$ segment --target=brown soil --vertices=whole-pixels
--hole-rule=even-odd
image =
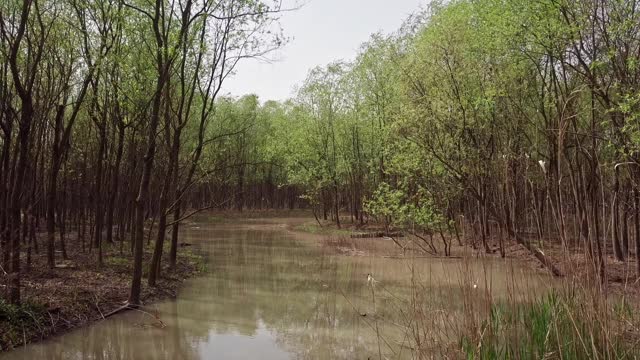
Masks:
[[[120,243],[104,244],[104,266],[97,267],[97,249],[88,249],[82,252],[82,243],[72,233],[66,240],[68,260],[63,260],[60,252],[56,252],[57,263],[55,269],[48,269],[46,262],[44,234],[39,234],[40,254],[32,254],[31,270],[22,272],[22,302],[25,306],[20,308],[22,315],[12,319],[7,312],[0,309],[0,351],[10,349],[104,319],[104,315],[124,305],[129,294],[133,260],[129,251],[129,243],[124,243],[123,254],[120,253]],[[156,287],[149,287],[143,278],[142,298],[144,303],[174,297],[183,280],[197,273],[201,259],[190,247],[180,247],[177,268],[172,270],[165,267]],[[144,257],[145,271],[151,257],[152,245],[146,245]],[[26,267],[26,254],[22,254],[24,270]],[[7,280],[0,276],[0,283],[4,284]]]
[[[629,297],[640,303],[640,280],[637,269],[637,260],[635,254],[630,254],[626,262],[615,260],[612,249],[605,249],[604,281],[600,284],[605,292],[613,294],[621,294]],[[539,247],[550,257],[566,278],[576,281],[585,281],[596,278],[594,275],[596,271],[586,250],[580,247],[571,247],[565,251],[560,244],[547,242]],[[544,267],[521,245],[513,244],[506,248],[506,257],[520,259],[531,267],[545,271]]]
[[[323,221],[321,228],[313,218],[303,222],[297,221],[295,226],[288,226],[289,231],[302,237],[315,240],[334,253],[349,256],[414,257],[418,256],[429,257],[444,257],[440,234],[433,235],[433,243],[437,250],[438,254],[427,254],[415,244],[423,240],[406,238],[352,238],[350,234],[372,233],[382,231],[383,227],[378,224],[361,224],[343,223],[339,230],[334,223]],[[626,262],[617,261],[614,257],[612,249],[606,247],[605,266],[605,282],[601,284],[607,293],[627,296],[640,302],[640,280],[635,253],[631,253]],[[538,245],[562,272],[563,276],[574,281],[584,281],[593,277],[593,267],[586,252],[578,246],[571,247],[567,252],[557,242],[548,241]],[[451,244],[451,257],[500,257],[498,239],[489,239],[491,253],[486,253],[478,241],[475,248],[470,239],[463,239],[463,246],[458,245],[456,237],[448,237]],[[547,272],[546,268],[523,246],[512,241],[505,242],[505,258],[516,259],[534,271]]]

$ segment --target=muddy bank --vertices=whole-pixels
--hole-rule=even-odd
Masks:
[[[0,301],[0,351],[6,351],[33,342],[39,341],[103,319],[104,315],[125,304],[129,294],[133,260],[129,250],[129,243],[104,244],[104,263],[102,267],[97,266],[97,250],[89,248],[89,244],[84,245],[71,233],[66,242],[68,260],[63,260],[61,252],[56,254],[57,262],[55,269],[47,269],[45,249],[38,254],[32,254],[31,270],[22,274],[22,291],[24,295],[22,304],[17,307]],[[143,278],[142,300],[146,304],[162,299],[174,298],[183,281],[201,271],[203,267],[203,258],[188,246],[179,248],[178,263],[175,269],[163,268],[161,277],[156,287],[149,287]],[[144,264],[145,278],[153,246],[145,243]],[[44,234],[40,234],[39,239],[44,239]],[[5,279],[0,279],[0,283],[5,283]],[[26,260],[22,269],[27,267]],[[45,241],[40,241],[42,247]]]
[[[287,229],[301,238],[315,241],[337,254],[349,256],[374,256],[400,258],[426,257],[431,258],[502,258],[499,248],[499,241],[496,237],[488,239],[491,252],[486,252],[477,241],[475,245],[471,239],[461,239],[461,245],[454,236],[447,236],[447,240],[451,247],[451,256],[445,256],[440,235],[434,235],[432,241],[437,253],[425,253],[424,246],[418,246],[421,240],[406,236],[398,237],[378,236],[386,230],[380,224],[354,224],[346,222],[339,229],[333,222],[323,221],[319,224],[315,219],[305,219],[296,218],[295,222],[288,224]],[[572,247],[565,251],[560,245],[549,241],[537,244],[562,272],[565,278],[585,281],[593,270],[585,250],[579,247]],[[633,256],[626,262],[617,261],[613,254],[613,249],[607,248],[605,270],[605,284],[612,292],[625,294],[640,299],[640,280],[636,273],[637,264]],[[504,259],[520,263],[536,272],[547,273],[548,271],[525,247],[513,241],[505,241],[504,250]],[[367,237],[360,234],[372,234],[376,236]]]

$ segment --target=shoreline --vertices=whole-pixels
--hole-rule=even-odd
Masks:
[[[451,256],[445,256],[442,251],[440,235],[434,236],[434,242],[439,253],[435,254],[422,253],[416,246],[409,246],[404,251],[395,243],[388,238],[374,237],[352,237],[351,234],[369,233],[378,231],[382,229],[379,225],[371,224],[360,226],[346,221],[339,230],[333,222],[324,221],[321,228],[314,219],[286,227],[288,232],[307,238],[311,238],[340,255],[347,256],[374,256],[391,257],[400,259],[417,255],[421,257],[439,259],[479,258],[483,257],[501,259],[497,239],[488,239],[492,252],[487,254],[480,245],[474,248],[467,238],[462,245],[458,245],[454,237],[448,239],[451,245]],[[626,263],[615,260],[612,249],[607,249],[606,256],[606,285],[616,292],[630,295],[640,303],[640,288],[632,285],[640,282],[637,276],[635,262],[631,257]],[[578,248],[572,247],[565,253],[558,244],[547,242],[543,250],[564,273],[559,279],[579,279],[586,280],[589,276],[589,263],[585,253]],[[534,271],[553,275],[540,262],[521,245],[513,241],[504,241],[505,259],[513,260]]]
[[[104,244],[104,265],[98,268],[96,257],[97,253],[96,249],[77,250],[83,247],[73,233],[66,240],[69,260],[63,260],[60,253],[56,252],[56,266],[53,270],[46,267],[46,255],[42,248],[39,254],[32,254],[31,271],[22,274],[22,289],[25,296],[20,306],[14,306],[0,301],[0,354],[8,352],[26,345],[50,339],[106,319],[106,315],[123,307],[129,295],[132,267],[132,255],[128,252],[130,244],[117,241],[112,244]],[[164,265],[156,287],[148,287],[146,274],[153,249],[153,241],[149,246],[145,243],[142,294],[143,307],[156,302],[175,298],[184,281],[204,271],[204,256],[196,251],[193,246],[180,246],[176,268],[170,269]],[[38,234],[40,243],[43,248],[46,234]],[[168,256],[167,246],[164,255]]]

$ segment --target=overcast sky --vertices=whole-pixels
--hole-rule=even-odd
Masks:
[[[397,30],[405,19],[425,4],[426,0],[304,0],[305,4],[301,9],[282,14],[280,22],[285,34],[291,40],[286,46],[269,57],[277,59],[272,64],[253,60],[246,60],[237,67],[237,74],[226,82],[223,89],[224,93],[238,96],[253,93],[257,94],[261,101],[287,99],[293,95],[294,86],[301,84],[309,70],[318,65],[325,65],[335,60],[350,60],[354,58],[361,43],[366,42],[371,34],[380,31],[387,33]]]

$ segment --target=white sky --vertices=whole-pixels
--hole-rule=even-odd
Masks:
[[[285,35],[291,39],[287,45],[269,57],[276,60],[270,63],[253,60],[247,60],[237,65],[236,74],[223,85],[223,93],[238,96],[252,93],[257,94],[262,102],[269,100],[285,100],[293,95],[294,87],[302,83],[310,69],[319,65],[325,65],[335,60],[351,60],[357,54],[360,44],[368,40],[371,34],[380,31],[387,33],[397,30],[405,19],[426,4],[427,0],[304,0],[305,4],[301,9],[282,14],[280,22]],[[294,1],[284,1],[285,7]]]

